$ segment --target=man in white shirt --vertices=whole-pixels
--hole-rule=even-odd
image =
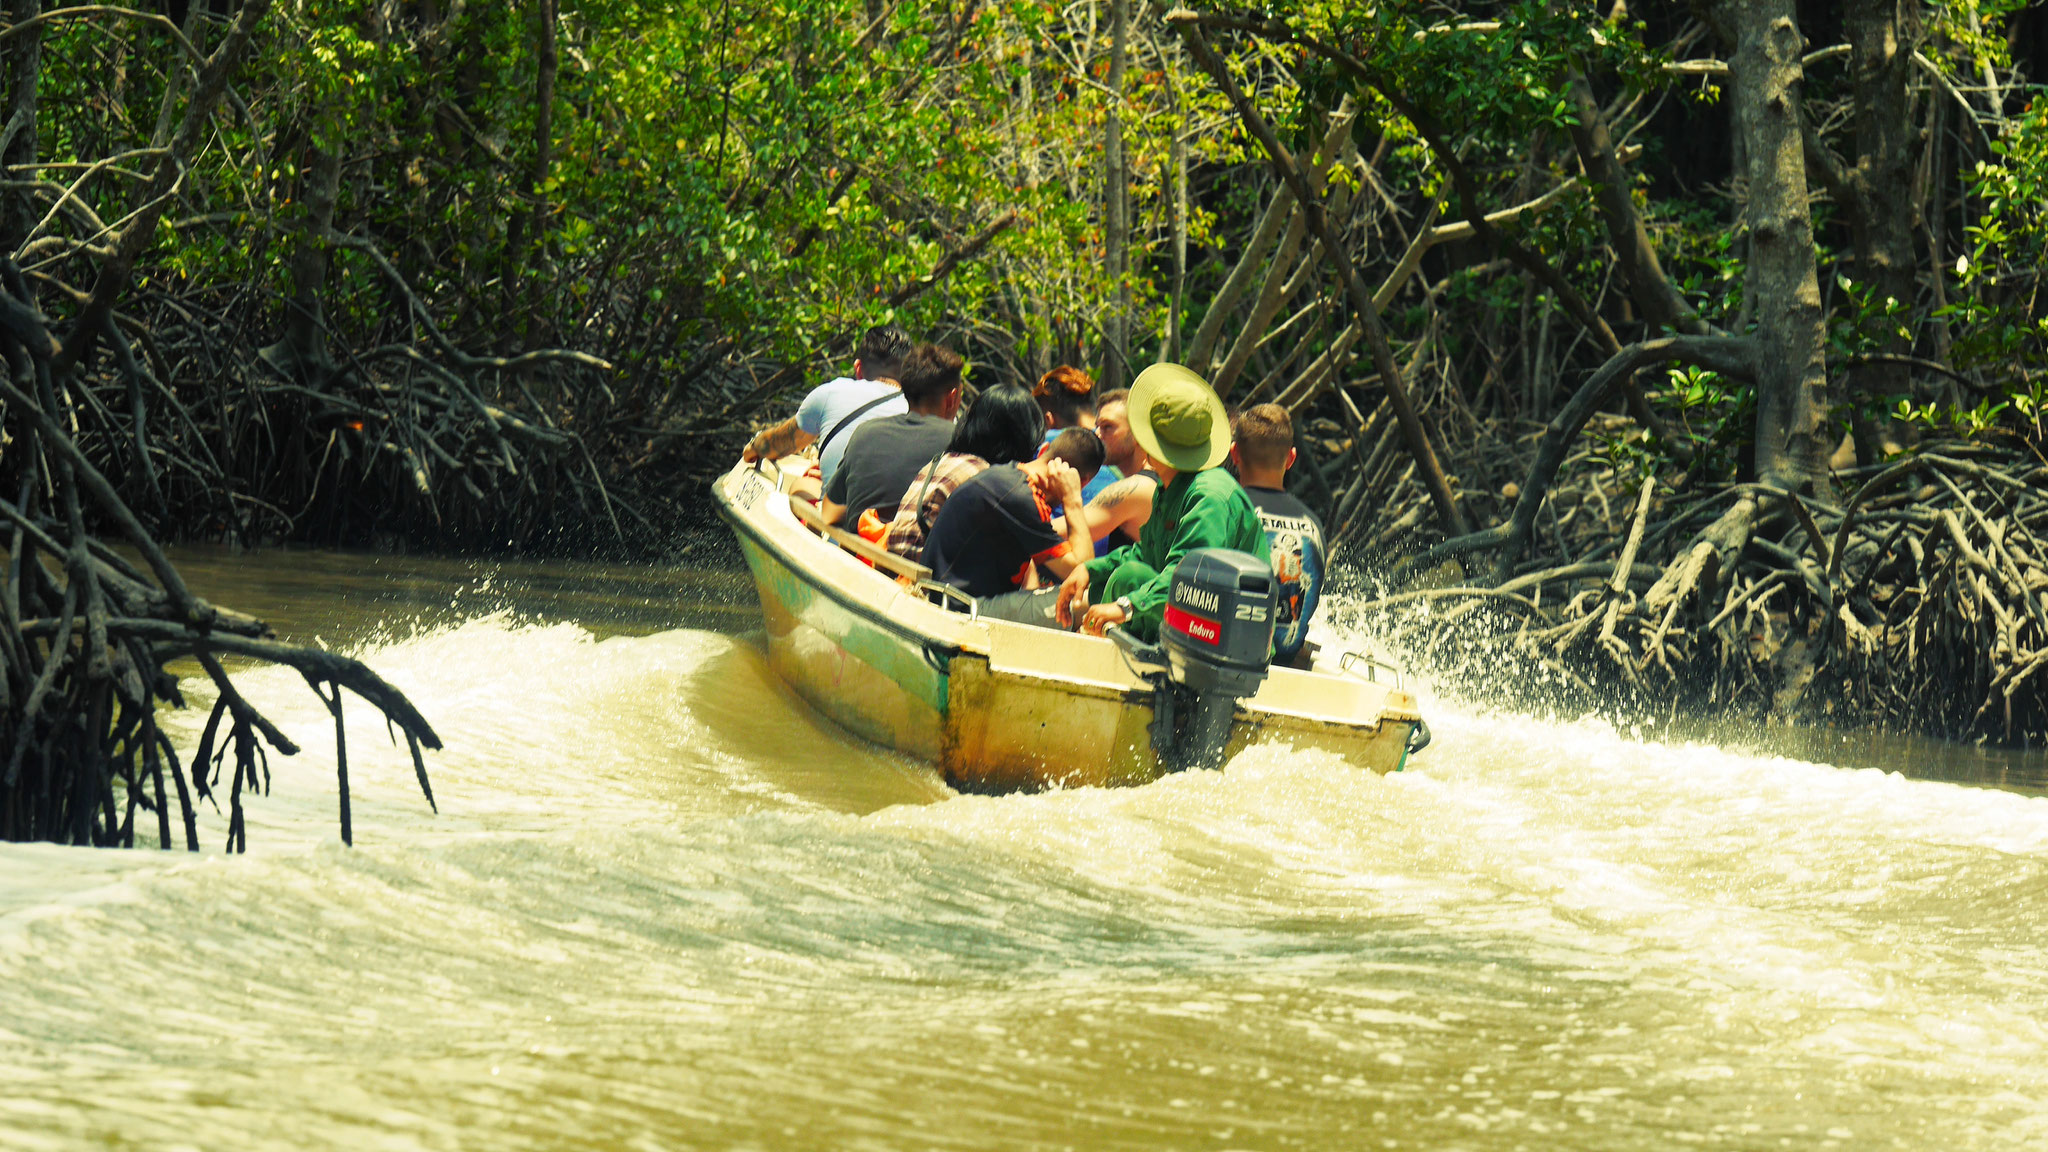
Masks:
[[[907,412],[899,381],[904,359],[913,346],[905,330],[892,323],[871,328],[864,336],[850,376],[839,378],[814,388],[804,399],[797,414],[757,434],[743,450],[742,459],[750,463],[761,458],[776,459],[801,451],[816,441],[820,444],[821,487],[830,483],[852,431],[867,420]]]

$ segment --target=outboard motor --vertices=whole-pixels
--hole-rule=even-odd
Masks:
[[[1235,550],[1210,548],[1189,552],[1174,568],[1158,645],[1145,645],[1119,627],[1110,630],[1111,637],[1126,651],[1155,690],[1154,719],[1150,731],[1156,756],[1168,770],[1221,767],[1237,700],[1253,695],[1266,677],[1270,659],[1277,588],[1266,559]]]

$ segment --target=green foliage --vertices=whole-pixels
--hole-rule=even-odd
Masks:
[[[219,117],[220,142],[193,171],[187,224],[166,228],[148,271],[282,299],[313,154],[338,150],[344,166],[336,230],[374,240],[463,342],[508,350],[562,341],[591,346],[642,373],[671,369],[722,334],[742,357],[801,358],[835,337],[887,318],[996,356],[1051,339],[1054,325],[1091,331],[1113,289],[1102,276],[1099,206],[1106,41],[1083,53],[1071,20],[1091,17],[1023,0],[952,10],[897,4],[878,24],[857,0],[563,4],[546,167],[536,135],[540,30],[529,5],[469,5],[433,10],[361,0],[312,0],[280,7],[260,26],[254,72],[237,80],[248,114]],[[1193,164],[1228,163],[1243,153],[1218,96],[1180,61],[1134,53],[1123,101],[1141,269],[1133,288],[1143,322],[1159,328],[1163,301],[1144,254],[1164,241],[1174,135],[1187,135]],[[58,24],[46,51],[44,156],[80,164],[145,144],[164,94],[169,37],[147,28],[119,46],[125,63],[110,101],[97,28]],[[392,319],[390,287],[366,258],[343,252],[327,312],[342,338],[361,340]],[[952,252],[1010,212],[1018,223],[901,310],[886,297],[916,284]],[[101,180],[80,191],[101,218],[119,218],[133,186]],[[1199,204],[1187,231],[1200,246],[1216,213]]]
[[[1838,308],[1830,317],[1829,334],[1829,356],[1837,361],[1871,353],[1890,346],[1895,339],[1909,346],[1912,339],[1910,308],[1907,303],[1886,295],[1881,301],[1866,287],[1838,273],[1835,282],[1847,306]]]
[[[1746,294],[1746,267],[1736,233],[1723,225],[1714,212],[1701,205],[1661,204],[1658,214],[1664,225],[1655,232],[1682,295],[1706,321],[1725,327],[1735,326]]]
[[[1938,0],[1923,11],[1929,35],[1948,50],[1931,54],[1938,68],[1951,77],[1984,67],[2003,68],[2011,65],[2011,49],[2005,34],[2007,21],[2027,7],[2025,0]]]
[[[1973,405],[1961,403],[1916,403],[1910,398],[1898,398],[1886,413],[1901,423],[1963,439],[1979,439],[1994,435],[2007,435],[2038,444],[2043,436],[2044,402],[2048,402],[2048,384],[2036,380],[2009,386],[2001,394],[1981,398]]]
[[[1689,445],[1693,456],[1702,461],[1707,474],[1726,474],[1739,470],[1738,451],[1746,442],[1755,414],[1755,389],[1748,382],[1730,381],[1719,373],[1695,366],[1669,369],[1664,390],[1653,395],[1656,401],[1674,411],[1669,428]],[[1651,446],[1666,454],[1664,463],[1669,464],[1668,450],[1662,445]]]
[[[1641,25],[1609,24],[1591,4],[1517,3],[1503,6],[1482,17],[1448,12],[1442,5],[1408,2],[1362,6],[1315,2],[1302,4],[1287,18],[1319,38],[1339,44],[1380,73],[1413,105],[1440,119],[1455,135],[1513,136],[1540,124],[1562,129],[1575,121],[1563,80],[1572,65],[1620,72],[1635,82],[1648,82],[1658,61],[1640,42]],[[1315,93],[1348,89],[1350,82],[1325,61],[1309,59],[1301,68],[1305,85]]]
[[[2048,257],[2048,117],[2048,95],[2037,89],[2023,113],[2009,121],[2004,133],[1988,146],[1993,159],[1977,162],[1967,181],[1970,194],[1982,206],[1976,223],[1966,228],[1972,250],[1958,257],[1954,268],[1959,288],[1970,294],[1944,312],[1966,335],[1956,343],[1955,356],[1959,367],[2041,368],[2048,359],[2048,316],[2036,317],[1999,299],[2004,290],[2032,280]]]
[[[463,347],[504,352],[560,343],[600,353],[654,391],[723,337],[735,361],[789,361],[886,317],[1011,372],[1047,355],[1093,354],[1114,285],[1104,271],[1101,189],[1108,47],[1101,6],[1001,0],[964,9],[845,0],[571,0],[559,14],[555,87],[544,163],[536,100],[541,32],[531,5],[392,6],[367,0],[302,0],[275,10],[207,150],[141,274],[277,325],[303,223],[306,176],[323,150],[344,158],[336,230],[375,242]],[[1570,140],[1569,74],[1584,73],[1633,144],[1634,195],[1668,274],[1709,325],[1733,329],[1744,315],[1746,244],[1733,196],[1652,184],[1674,142],[1635,122],[1668,93],[1711,102],[1714,83],[1664,71],[1673,49],[1592,2],[1356,5],[1287,0],[1260,11],[1361,60],[1399,99],[1393,103],[1301,46],[1218,32],[1215,40],[1244,86],[1303,156],[1341,99],[1359,102],[1358,154],[1323,159],[1332,187],[1397,209],[1362,225],[1358,249],[1381,270],[1425,216],[1444,223],[1463,214],[1442,162],[1401,108],[1441,131],[1488,211],[1509,208],[1579,179],[1571,193],[1500,228],[1554,266],[1628,340],[1640,338]],[[1905,340],[1923,354],[1931,318],[1949,322],[1956,368],[1989,378],[2002,409],[1977,422],[2009,429],[2028,416],[2002,382],[2048,371],[2048,320],[2031,315],[2035,271],[2048,261],[2048,100],[2036,99],[1970,171],[1971,249],[1957,264],[1947,313],[1928,317],[1918,301],[1872,300],[1846,277],[1830,295],[1829,358],[1837,363]],[[1196,187],[1186,230],[1194,259],[1182,328],[1191,329],[1273,186],[1213,84],[1189,64],[1157,11],[1140,9],[1121,106],[1132,180],[1135,360],[1150,360],[1167,325],[1175,137],[1187,144]],[[42,155],[75,166],[147,144],[163,104],[172,42],[159,28],[133,27],[113,62],[94,24],[53,24],[48,43]],[[1431,322],[1450,354],[1528,372],[1530,332],[1480,340],[1477,329],[1521,308],[1529,281],[1472,243],[1434,250],[1420,279],[1449,289],[1434,299],[1410,289],[1388,316],[1403,341]],[[368,256],[340,250],[326,305],[339,344],[419,341],[413,318]],[[1930,57],[1957,77],[2006,62],[2003,29],[2015,2],[1956,3],[1929,9]],[[1748,394],[1692,377],[1665,392],[1684,435],[1730,462],[1738,458]],[[1559,363],[1537,366],[1545,397],[1597,364],[1598,345],[1557,314]],[[901,308],[887,302],[1007,213],[1019,223]],[[132,209],[133,179],[87,180],[78,197],[104,221]],[[1820,214],[1815,227],[1837,243],[1843,226]],[[197,22],[202,50],[219,25]]]

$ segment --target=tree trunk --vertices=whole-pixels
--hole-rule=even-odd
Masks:
[[[1122,107],[1128,35],[1128,0],[1111,0],[1111,50],[1108,80],[1109,94],[1106,120],[1104,202],[1106,271],[1113,281],[1112,303],[1104,324],[1105,349],[1102,387],[1107,390],[1127,384],[1129,300],[1129,224],[1128,177],[1122,127]]]
[[[1588,81],[1576,68],[1569,74],[1568,89],[1578,115],[1570,130],[1577,151],[1594,186],[1597,205],[1624,278],[1648,328],[1647,338],[1654,338],[1669,330],[1696,335],[1705,333],[1706,326],[1666,277],[1632,195],[1633,183],[1617,157],[1611,133]]]
[[[508,307],[519,299],[514,287],[524,279],[520,272],[526,267],[529,244],[545,229],[546,197],[544,186],[552,161],[553,110],[558,67],[557,40],[558,0],[538,0],[536,49],[535,122],[532,162],[523,188],[525,203],[510,223],[506,255],[507,266],[504,281]]]
[[[1307,228],[1306,211],[1297,211],[1293,216],[1268,268],[1266,277],[1249,315],[1224,361],[1208,378],[1220,396],[1227,396],[1268,328],[1285,302],[1284,288],[1290,282]],[[1314,182],[1313,169],[1306,178]]]
[[[1293,190],[1283,181],[1275,189],[1237,263],[1211,300],[1189,347],[1187,360],[1180,361],[1211,380],[1221,367],[1214,357],[1230,314],[1252,286],[1258,270],[1283,229],[1292,229],[1297,223]],[[1349,142],[1357,111],[1351,97],[1346,95],[1331,117],[1312,167],[1320,175],[1329,160]]]
[[[1911,0],[1850,0],[1845,9],[1845,29],[1850,45],[1854,107],[1853,122],[1857,156],[1853,179],[1855,190],[1848,215],[1858,269],[1857,277],[1879,304],[1889,297],[1910,308],[1916,299],[1916,239],[1921,220],[1914,179],[1917,137],[1910,82],[1915,51],[1923,35],[1919,5]],[[1856,392],[1886,396],[1909,390],[1906,366],[1896,363],[1872,363],[1857,368],[1854,381]],[[1888,323],[1879,350],[1897,355],[1911,352],[1911,341]]]
[[[4,129],[5,148],[0,148],[0,158],[10,169],[36,163],[38,150],[37,107],[43,26],[39,24],[7,44],[8,103]],[[0,242],[10,254],[19,251],[36,219],[37,207],[28,193],[9,194],[0,215]],[[42,13],[43,0],[13,0],[9,7],[10,22],[18,24]]]
[[[1370,290],[1364,283],[1308,179],[1207,42],[1194,17],[1176,15],[1174,19],[1194,57],[1226,95],[1240,119],[1258,141],[1274,170],[1292,189],[1322,249],[1334,263],[1357,321],[1362,326],[1382,385],[1445,532],[1463,537],[1470,530],[1405,386]]]
[[[1187,263],[1188,174],[1189,154],[1185,135],[1176,129],[1171,146],[1174,186],[1171,239],[1172,279],[1167,338],[1161,352],[1161,360],[1180,364],[1183,334]]]
[[[1187,359],[1182,362],[1206,378],[1215,371],[1214,354],[1219,344],[1225,322],[1249,288],[1266,254],[1293,218],[1294,200],[1292,190],[1283,183],[1275,189],[1233,268],[1211,300],[1188,348]]]
[[[1795,491],[1809,489],[1823,479],[1830,451],[1824,347],[1824,321],[1819,294],[1800,117],[1803,45],[1792,0],[1728,0],[1721,10],[1737,41],[1732,70],[1732,99],[1738,134],[1744,145],[1748,191],[1747,221],[1752,240],[1747,286],[1756,302],[1758,359],[1754,456],[1757,479]]]
[[[329,353],[323,301],[324,289],[331,265],[331,245],[328,239],[337,199],[342,160],[338,150],[323,148],[316,143],[301,194],[305,216],[291,259],[292,294],[288,301],[284,335],[281,340],[258,353],[287,376],[306,384],[324,379],[335,370]]]

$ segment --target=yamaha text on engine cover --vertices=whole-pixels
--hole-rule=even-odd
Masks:
[[[1208,548],[1189,552],[1174,568],[1158,646],[1145,645],[1119,628],[1110,631],[1155,689],[1154,719],[1150,729],[1154,750],[1165,769],[1221,768],[1237,700],[1254,695],[1268,674],[1277,588],[1265,559],[1235,550]]]

